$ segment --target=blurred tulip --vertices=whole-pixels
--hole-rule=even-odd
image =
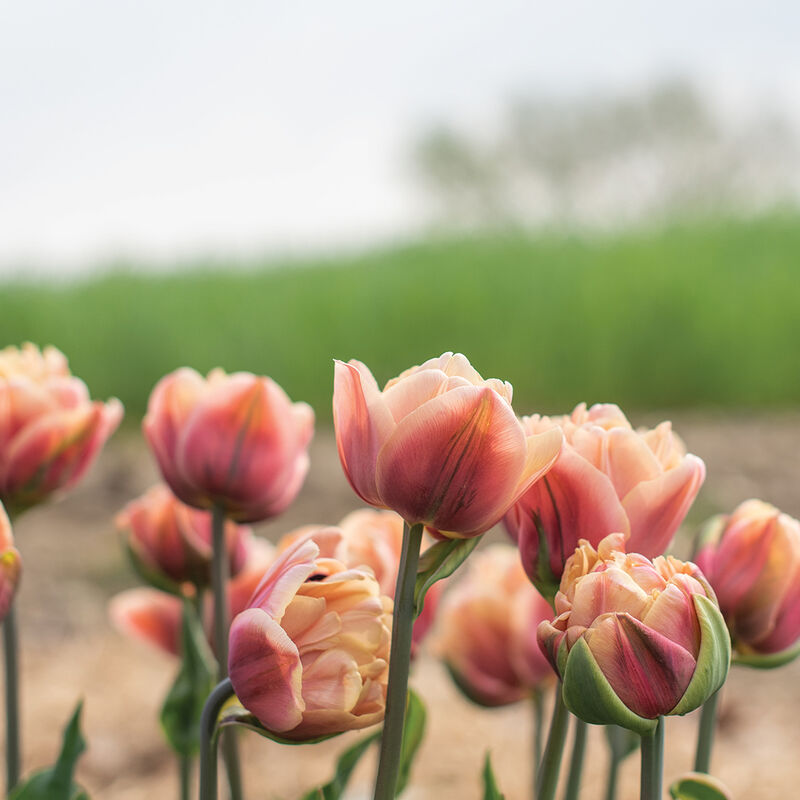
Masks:
[[[557,461],[544,480],[534,484],[506,515],[504,521],[509,532],[518,543],[526,572],[537,587],[548,599],[555,594],[566,562],[582,538],[595,546],[608,534],[622,532],[628,537],[627,548],[651,558],[664,552],[691,505],[705,477],[705,466],[698,457],[689,455],[667,421],[653,429],[635,431],[617,405],[597,404],[588,409],[582,403],[568,416],[557,418],[534,416],[522,419],[526,432],[536,434],[560,426],[565,436],[565,444]]]
[[[357,361],[335,363],[333,414],[339,455],[347,478],[358,495],[370,505],[393,509],[410,524],[424,523],[452,538],[467,538],[484,532],[494,525],[527,488],[548,471],[560,451],[562,436],[556,428],[534,436],[526,436],[511,407],[512,386],[495,379],[483,380],[462,354],[445,353],[390,380],[381,393],[368,367]]]
[[[56,491],[70,488],[80,480],[107,439],[122,419],[122,406],[115,398],[106,403],[91,401],[85,383],[70,374],[65,356],[52,346],[41,350],[27,342],[21,348],[7,347],[0,351],[0,497],[13,516],[43,501]]]
[[[759,500],[748,500],[740,505],[729,517],[716,517],[705,528],[701,536],[696,560],[714,589],[730,632],[737,662],[764,667],[778,666],[796,657],[800,652],[800,531],[800,523],[772,506]]]
[[[391,629],[391,599],[381,595],[377,580],[367,570],[351,569],[336,559],[320,556],[320,547],[311,539],[302,539],[282,553],[264,577],[245,610],[236,617],[231,626],[229,650],[229,674],[238,699],[270,731],[287,739],[303,741],[371,725],[383,720]]]
[[[127,546],[145,576],[152,572],[156,588],[162,588],[163,579],[179,584],[189,582],[200,587],[208,587],[211,581],[212,541],[211,519],[207,512],[196,510],[181,503],[164,484],[158,484],[127,505],[116,519],[117,528],[125,533]],[[252,534],[250,528],[228,521],[226,525],[226,541],[231,575],[235,575],[244,567],[248,541]]]
[[[178,498],[192,507],[206,509],[219,505],[229,518],[243,523],[268,519],[282,512],[297,495],[308,469],[307,448],[313,434],[313,411],[306,403],[292,403],[282,389],[271,379],[246,373],[225,374],[222,370],[212,370],[206,379],[192,369],[182,368],[162,378],[151,394],[143,428],[165,480]]]
[[[1,502],[0,504],[0,622],[4,619],[12,605],[21,575],[21,561],[19,553],[14,546],[11,524]]]
[[[538,631],[539,644],[562,679],[565,705],[578,717],[591,724],[615,724],[640,733],[651,731],[661,715],[684,714],[702,705],[724,682],[730,662],[730,640],[712,590],[696,565],[669,557],[660,557],[651,562],[640,554],[625,554],[623,534],[612,534],[600,542],[597,551],[585,540],[567,561],[560,589],[555,599],[556,619],[540,623]]]
[[[448,667],[457,684],[472,701],[487,706],[499,706],[522,700],[555,681],[553,670],[538,646],[536,631],[540,622],[552,618],[551,607],[529,582],[520,564],[517,549],[510,545],[496,544],[481,550],[469,560],[465,576],[443,598],[436,640],[437,652]]]

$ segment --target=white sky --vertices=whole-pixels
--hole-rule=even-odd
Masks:
[[[0,0],[0,276],[32,268],[52,273],[76,270],[114,255],[164,260],[196,255],[316,248],[332,244],[358,244],[410,231],[422,220],[405,159],[411,136],[429,122],[444,117],[478,125],[491,118],[505,98],[531,90],[570,92],[645,84],[658,77],[679,74],[695,78],[731,110],[747,112],[769,102],[795,115],[800,108],[800,2],[596,0],[557,3],[505,0],[278,2],[175,0]]]

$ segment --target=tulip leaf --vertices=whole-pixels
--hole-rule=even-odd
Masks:
[[[222,729],[235,726],[242,727],[265,738],[280,744],[296,746],[300,745],[315,744],[339,736],[340,732],[329,734],[306,740],[294,740],[283,737],[266,729],[255,716],[240,705],[234,702],[224,708],[219,717],[216,728],[217,736]]]
[[[505,796],[500,791],[497,785],[491,764],[490,753],[487,751],[482,772],[483,786],[483,800],[505,800]]]
[[[433,584],[452,575],[476,547],[482,536],[477,536],[467,539],[449,539],[437,542],[420,555],[414,592],[415,617],[420,615],[424,606],[424,597]]]
[[[381,730],[376,732],[360,740],[343,752],[337,761],[334,776],[330,782],[309,792],[303,796],[301,800],[339,800],[346,789],[350,776],[363,755],[372,744],[380,740]]]
[[[184,597],[180,584],[170,579],[146,562],[129,541],[125,541],[125,548],[130,562],[137,575],[147,584],[152,587],[169,594],[181,597]]]
[[[689,773],[676,780],[669,788],[670,795],[675,800],[731,800],[732,796],[727,788],[719,781],[711,776],[698,773]]]
[[[88,794],[73,781],[74,770],[78,759],[87,747],[81,731],[80,720],[83,705],[80,701],[64,731],[61,751],[55,765],[38,771],[25,781],[17,786],[8,796],[8,800],[89,800]]]
[[[204,704],[214,684],[213,656],[210,651],[196,610],[191,601],[184,598],[181,637],[182,663],[174,682],[168,693],[161,710],[161,724],[169,744],[179,755],[190,756],[198,751],[200,738],[200,720]]]
[[[426,711],[421,699],[413,690],[409,689],[407,696],[407,703],[400,757],[400,764],[396,789],[396,796],[400,795],[407,785],[410,775],[412,764],[423,739],[426,725]]]

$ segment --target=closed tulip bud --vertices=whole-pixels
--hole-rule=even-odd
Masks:
[[[452,538],[467,538],[484,532],[500,520],[508,508],[553,464],[561,447],[562,433],[555,428],[538,435],[526,435],[511,408],[512,385],[495,379],[483,380],[463,355],[447,353],[392,378],[381,392],[368,368],[358,361],[336,362],[333,403],[333,414],[339,455],[346,475],[356,493],[370,505],[392,509],[410,524],[422,523]]]
[[[551,598],[557,590],[566,561],[582,539],[595,546],[610,533],[623,532],[628,539],[627,548],[651,558],[664,552],[691,505],[705,477],[705,466],[698,457],[686,454],[681,440],[673,433],[669,422],[663,422],[654,429],[634,431],[619,407],[609,404],[595,405],[588,409],[582,403],[568,416],[560,418],[528,417],[522,421],[529,434],[546,431],[557,425],[564,431],[565,443],[558,460],[543,480],[533,485],[503,518],[508,531],[518,543],[524,567],[532,581],[546,597]]]
[[[122,417],[122,406],[115,398],[106,403],[91,401],[85,383],[70,374],[65,357],[56,348],[46,348],[43,352],[29,342],[20,348],[8,347],[0,351],[0,498],[12,514],[17,514],[45,500],[56,491],[71,488],[82,478],[106,440],[117,427]]]
[[[540,623],[538,631],[539,644],[563,680],[563,697],[568,710],[590,724],[616,724],[642,734],[652,730],[661,715],[682,715],[702,705],[725,681],[730,661],[730,640],[712,590],[696,565],[669,557],[658,557],[652,562],[640,554],[625,554],[623,534],[613,534],[600,542],[597,551],[585,540],[567,562],[560,589],[555,599],[556,619]]]
[[[11,524],[1,502],[0,504],[0,622],[4,619],[12,604],[18,585],[21,573],[21,561],[19,553],[14,546]]]
[[[391,630],[391,599],[381,595],[378,583],[369,570],[351,569],[336,559],[321,557],[319,545],[309,539],[302,539],[282,553],[264,577],[247,606],[232,622],[229,644],[229,676],[241,704],[256,717],[267,730],[288,740],[307,741],[380,722],[384,715]]]
[[[538,646],[536,633],[539,623],[553,616],[550,606],[529,582],[520,564],[517,550],[510,545],[496,544],[481,550],[469,560],[465,576],[444,596],[437,629],[436,650],[467,697],[483,706],[501,706],[529,697],[536,691],[556,681],[553,670]]]
[[[146,577],[152,575],[156,588],[163,588],[164,580],[178,584],[189,582],[199,587],[208,587],[211,581],[212,545],[211,519],[209,513],[191,508],[180,502],[164,483],[153,487],[140,497],[128,504],[116,519],[117,528],[125,533],[127,545],[135,562]],[[231,576],[235,575],[243,568],[251,535],[249,527],[226,521],[225,532]]]
[[[800,523],[772,506],[759,500],[749,500],[741,504],[729,517],[717,517],[706,526],[701,536],[696,560],[713,587],[730,633],[737,662],[759,667],[779,666],[795,658],[800,652]]]
[[[195,508],[208,509],[218,505],[232,519],[241,522],[261,521],[280,514],[293,500],[302,486],[309,464],[307,449],[313,433],[313,412],[306,403],[292,403],[281,388],[269,378],[245,373],[228,374],[214,369],[205,379],[194,370],[182,368],[164,377],[152,391],[143,427],[164,479],[181,501]]]

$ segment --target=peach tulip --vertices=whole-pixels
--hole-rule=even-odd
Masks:
[[[368,368],[359,361],[335,362],[333,413],[339,455],[347,478],[358,495],[370,505],[393,509],[410,524],[422,523],[453,538],[466,538],[483,533],[499,521],[510,506],[553,465],[561,447],[562,434],[555,428],[536,435],[526,435],[511,406],[512,386],[496,379],[483,380],[462,354],[445,353],[390,380],[381,392]]]
[[[557,418],[535,416],[524,418],[523,423],[529,435],[559,426],[565,434],[565,444],[557,461],[544,480],[534,484],[509,511],[504,520],[506,527],[519,546],[524,566],[530,578],[546,596],[551,597],[557,589],[566,561],[583,538],[596,546],[607,535],[618,532],[626,534],[628,549],[652,558],[664,552],[691,505],[705,477],[705,466],[698,457],[686,454],[681,440],[673,433],[669,422],[663,422],[652,430],[634,430],[617,405],[599,404],[587,409],[582,403],[568,416]]]
[[[497,706],[509,704],[531,696],[536,691],[555,681],[553,670],[538,646],[536,632],[539,623],[552,616],[551,607],[529,582],[520,564],[517,549],[509,545],[495,544],[480,551],[469,559],[465,576],[446,594],[442,603],[436,643],[438,652],[459,686],[470,699],[484,706]]]
[[[241,704],[256,717],[267,730],[288,740],[305,741],[379,723],[384,715],[391,629],[391,600],[382,594],[373,573],[363,569],[349,569],[341,561],[320,556],[320,548],[312,539],[301,539],[281,554],[260,583],[246,609],[235,618],[231,626],[229,649],[229,676]]]
[[[729,517],[716,517],[703,533],[696,561],[715,590],[730,633],[738,661],[756,666],[777,666],[797,656],[800,651],[800,522],[759,500],[748,500],[737,507]]]
[[[642,733],[651,731],[660,715],[685,714],[703,704],[724,682],[730,662],[730,641],[711,587],[695,564],[658,556],[653,562],[639,554],[625,554],[623,534],[612,534],[601,541],[596,550],[585,540],[566,563],[559,591],[555,598],[556,619],[540,623],[537,636],[542,649],[562,679],[565,705],[577,716],[591,724],[615,724]]]
[[[106,440],[119,424],[123,413],[121,404],[115,398],[106,403],[91,401],[86,385],[79,379],[71,375],[64,355],[51,346],[40,351],[34,344],[26,343],[21,348],[7,347],[0,351],[0,497],[11,514],[15,515],[45,500],[56,491],[71,488],[81,479]]]
[[[182,368],[162,378],[151,394],[143,428],[165,480],[180,500],[193,507],[204,509],[220,506],[229,518],[242,522],[255,522],[273,517],[285,510],[300,490],[308,469],[307,449],[313,433],[313,411],[306,403],[292,403],[282,389],[271,379],[241,372],[228,375],[221,370],[212,370],[205,379],[193,369]]]
[[[11,607],[18,586],[21,573],[21,561],[19,553],[14,546],[11,524],[1,502],[0,504],[0,622],[4,619]]]
[[[212,536],[210,514],[182,504],[164,484],[158,484],[127,505],[116,519],[117,528],[125,533],[127,545],[136,561],[141,564],[145,573],[153,572],[159,583],[162,578],[179,584],[187,581],[203,588],[211,584]],[[244,565],[248,541],[252,534],[250,528],[227,520],[225,532],[231,576],[237,574]]]

